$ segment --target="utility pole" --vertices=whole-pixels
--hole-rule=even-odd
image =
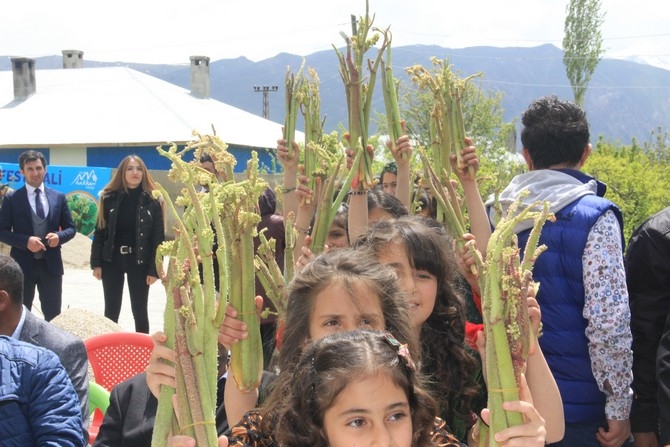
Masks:
[[[269,103],[268,96],[269,92],[275,92],[278,90],[278,86],[254,86],[254,92],[263,92],[263,104],[262,115],[264,119],[269,119]]]

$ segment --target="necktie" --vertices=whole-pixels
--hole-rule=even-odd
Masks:
[[[41,203],[40,194],[41,190],[39,189],[35,189],[35,209],[36,213],[39,218],[43,219],[45,218],[45,214],[42,202]]]

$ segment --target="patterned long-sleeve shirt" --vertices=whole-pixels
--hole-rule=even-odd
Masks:
[[[582,258],[583,264],[583,280],[585,296],[583,315],[588,322],[585,333],[589,341],[589,349],[592,371],[601,391],[606,394],[606,418],[613,420],[628,420],[633,396],[630,386],[632,382],[632,337],[630,327],[630,310],[623,259],[623,251],[620,228],[613,211],[607,211],[596,222],[590,230]]]

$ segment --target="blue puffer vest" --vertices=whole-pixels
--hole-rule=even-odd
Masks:
[[[622,228],[622,217],[618,208],[611,202],[595,195],[587,195],[571,203],[556,213],[556,222],[544,224],[539,243],[549,247],[536,261],[533,271],[533,279],[541,283],[537,298],[541,310],[544,335],[538,340],[559,388],[564,407],[566,423],[597,422],[605,419],[605,394],[600,391],[593,375],[585,332],[587,321],[583,316],[584,294],[582,257],[590,229],[607,210],[613,210]],[[519,233],[519,246],[525,248],[530,229]]]

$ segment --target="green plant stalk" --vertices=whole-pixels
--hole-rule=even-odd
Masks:
[[[433,196],[436,200],[438,205],[438,209],[441,209],[444,220],[443,222],[456,242],[461,239],[461,244],[464,244],[461,237],[465,232],[465,226],[461,215],[455,211],[456,206],[452,203],[451,198],[445,188],[440,179],[431,167],[425,151],[419,150],[419,154],[423,164],[426,178]],[[461,249],[462,245],[458,248]]]
[[[215,230],[215,235],[218,247],[216,253],[219,275],[219,299],[214,320],[214,325],[218,330],[224,318],[227,305],[228,278],[232,278],[230,275],[229,260],[226,255],[229,251],[227,248],[229,243],[225,236],[226,232],[222,220],[222,210],[213,204],[223,205],[223,203],[217,200],[214,191],[210,189],[209,195],[210,205],[210,218]],[[221,188],[226,187],[226,185],[222,185]]]
[[[175,393],[175,389],[167,386],[161,386],[154,426],[152,436],[152,441],[151,445],[157,447],[166,447],[168,437],[172,429],[174,414],[172,402],[172,397]],[[165,347],[174,348],[175,317],[173,306],[167,305],[164,312],[164,331],[167,336]],[[174,277],[176,270],[176,260],[172,256],[167,271],[167,278]],[[160,248],[157,253],[157,258],[160,257],[162,265],[162,254]],[[158,271],[163,271],[162,268]]]
[[[197,300],[193,300],[189,293],[193,284],[193,266],[196,261],[190,235],[185,226],[181,223],[182,230],[177,238],[180,243],[177,253],[177,259],[187,259],[181,268],[176,260],[176,275],[170,279],[174,310],[174,329],[175,347],[178,357],[178,382],[177,395],[180,401],[180,427],[186,427],[191,426],[196,427],[192,434],[199,442],[216,439],[216,433],[215,426],[208,430],[205,425],[207,420],[213,420],[215,408],[212,398],[214,394],[210,377],[211,373],[216,374],[215,371],[208,373],[205,362],[207,355],[203,355],[203,336],[212,337],[211,331],[206,336],[196,323],[195,316],[195,310],[198,305]],[[174,212],[174,206],[171,201],[167,200],[169,208]],[[196,288],[200,288],[198,279]]]
[[[182,415],[180,419],[182,431],[186,428],[195,437],[197,445],[205,446],[217,444],[216,430],[208,430],[208,425],[215,426],[210,414],[207,418],[203,412],[204,405],[213,406],[205,374],[205,366],[202,352],[191,353],[187,333],[191,328],[187,326],[188,320],[185,316],[190,312],[183,308],[187,300],[183,299],[189,295],[186,287],[181,287],[178,293],[174,296],[175,313],[177,320],[175,335],[175,347],[180,360],[179,365],[181,369],[185,389],[183,393],[178,392],[178,396],[186,396],[188,405],[184,408],[180,405],[179,410]]]
[[[228,241],[227,252],[231,277],[239,280],[229,281],[229,301],[238,312],[238,319],[247,324],[248,338],[232,345],[230,367],[239,390],[243,392],[258,388],[263,368],[263,355],[260,334],[260,324],[255,304],[255,283],[254,246],[253,239],[256,233],[256,227],[261,217],[255,212],[260,194],[267,188],[267,183],[259,178],[257,153],[252,150],[252,157],[247,164],[247,179],[229,187],[227,194],[221,197],[225,203],[236,203],[235,209],[229,209],[226,221],[229,227],[225,230]]]
[[[334,171],[327,177],[322,179],[323,187],[319,197],[311,237],[310,250],[314,253],[321,253],[324,249],[326,238],[340,206],[344,200],[354,177],[355,171],[350,171],[345,179],[338,192],[337,197],[333,198],[335,193],[335,187],[338,181],[342,167],[344,163],[344,158],[340,157],[335,163]]]
[[[285,313],[287,297],[286,286],[282,269],[277,264],[275,255],[276,249],[276,241],[273,239],[268,240],[265,235],[265,229],[258,234],[260,243],[256,251],[255,260],[256,277],[259,279],[265,290],[268,297],[273,303],[278,312],[282,317]]]
[[[293,225],[295,220],[295,216],[293,212],[289,212],[285,217],[285,239],[284,262],[284,281],[287,285],[295,275],[295,256],[294,252],[295,248],[297,235]]]
[[[529,242],[529,252],[536,253],[535,245],[539,236],[539,231],[547,216],[546,211],[540,213],[531,211],[535,204],[520,210],[521,196],[509,209],[507,215],[498,224],[489,241],[486,260],[479,284],[483,293],[483,312],[486,335],[486,364],[490,418],[490,445],[498,445],[493,438],[494,434],[508,427],[523,424],[523,418],[519,413],[507,412],[502,409],[502,401],[519,400],[518,385],[518,377],[527,357],[530,338],[528,326],[527,305],[521,298],[521,290],[528,285],[531,279],[531,269],[534,257],[525,266],[520,262],[514,229],[519,222],[529,219],[534,219],[534,225]]]
[[[457,164],[460,169],[464,169],[466,166],[462,158],[461,152],[465,147],[465,140],[466,134],[463,115],[460,89],[456,88],[453,98],[454,104],[454,127],[455,125],[454,134],[455,134],[454,141],[454,149],[457,159]],[[475,174],[474,167],[468,166],[469,175],[474,178]]]
[[[391,44],[392,38],[390,30],[387,28],[384,32],[384,38],[386,42],[386,60],[381,60],[382,76],[382,88],[383,96],[386,112],[387,123],[389,136],[393,150],[395,150],[396,141],[401,137],[403,133],[399,108],[398,103],[398,94],[396,86],[396,81],[393,77],[391,51]],[[406,160],[407,154],[403,152],[402,157]]]
[[[315,71],[310,69],[311,80],[306,78],[302,82],[298,101],[305,121],[304,173],[309,177],[308,187],[314,192],[316,189],[316,173],[320,164],[319,150],[322,141],[323,131],[323,121],[320,114],[319,80]],[[311,199],[304,198],[305,203],[309,203]]]
[[[372,161],[372,156],[367,152],[369,122],[372,99],[376,80],[376,73],[381,62],[386,43],[384,42],[373,62],[369,62],[367,66],[370,74],[367,85],[363,81],[363,63],[367,50],[379,40],[379,34],[375,32],[369,40],[368,35],[371,29],[374,18],[369,17],[369,2],[366,0],[366,15],[360,19],[357,34],[350,38],[343,34],[347,45],[346,58],[334,47],[340,63],[340,73],[344,82],[349,114],[349,148],[355,152],[363,151],[363,162],[358,164],[359,176],[353,180],[352,186],[362,191],[374,187],[374,177]]]
[[[288,153],[288,157],[291,158],[295,157],[293,143],[295,140],[295,132],[297,123],[298,101],[298,92],[300,88],[301,80],[301,75],[302,65],[298,75],[296,75],[290,72],[290,67],[287,67],[285,82],[285,113],[284,134],[284,138],[287,142]]]
[[[177,365],[177,383],[181,428],[169,421],[174,421],[171,395],[175,392],[166,392],[167,387],[162,387],[154,435],[155,445],[165,445],[167,427],[172,424],[172,433],[189,433],[198,438],[199,445],[214,445],[216,441],[216,430],[214,422],[214,399],[216,386],[218,349],[216,339],[219,326],[225,312],[225,298],[216,311],[211,251],[206,253],[213,240],[211,222],[221,228],[220,219],[211,219],[217,212],[214,188],[220,186],[209,179],[210,195],[203,197],[196,193],[193,184],[201,182],[202,170],[193,163],[186,163],[181,158],[184,153],[195,148],[196,154],[202,154],[204,150],[213,150],[212,156],[218,171],[226,173],[232,180],[232,167],[236,161],[225,151],[226,145],[216,137],[202,136],[196,133],[200,140],[189,144],[184,151],[178,152],[175,144],[167,151],[157,148],[161,154],[171,159],[173,166],[168,176],[171,180],[183,182],[187,185],[178,199],[186,208],[181,219],[163,187],[158,185],[160,194],[164,197],[167,210],[174,216],[177,223],[177,238],[173,241],[165,241],[158,253],[162,255],[169,253],[171,261],[167,276],[163,280],[168,296],[174,298],[166,307],[166,319],[165,326],[168,337],[176,339],[175,347],[179,354]],[[193,243],[196,239],[203,255],[204,285],[200,283],[199,270]],[[219,243],[219,251],[225,245]],[[220,266],[223,257],[219,256]]]
[[[231,348],[231,361],[230,366],[239,390],[245,392],[258,388],[262,374],[263,360],[262,344],[260,337],[260,322],[257,315],[255,305],[255,276],[247,274],[255,272],[253,236],[251,231],[246,231],[238,235],[240,239],[233,244],[233,257],[238,262],[231,267],[233,278],[240,278],[240,281],[231,281],[232,284],[230,302],[238,312],[238,319],[247,325],[248,338],[234,344]]]

